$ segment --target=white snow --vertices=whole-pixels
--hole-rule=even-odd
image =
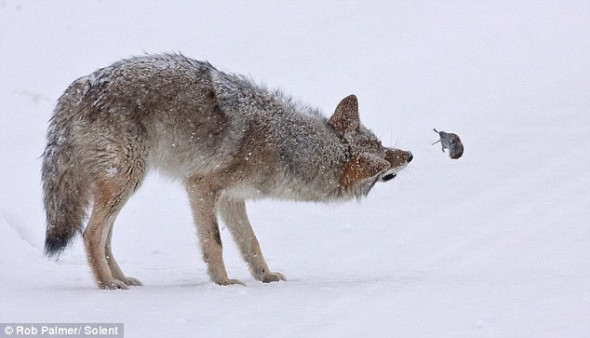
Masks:
[[[393,337],[587,337],[590,333],[590,79],[590,1],[423,1],[211,2],[27,1],[3,0],[0,9],[0,322],[125,322],[125,337]],[[122,211],[115,226],[113,249],[124,271],[146,284],[128,291],[108,292],[95,289],[79,237],[56,263],[41,255],[45,228],[40,185],[40,157],[44,147],[46,128],[56,100],[72,81],[124,57],[157,52],[179,52],[196,59],[207,60],[219,69],[245,74],[331,113],[340,99],[354,92],[359,98],[362,121],[387,143],[414,152],[414,161],[391,182],[378,184],[365,201],[336,205],[259,201],[248,204],[251,220],[271,269],[284,273],[289,281],[264,285],[253,280],[226,230],[221,231],[229,277],[243,280],[248,286],[219,287],[209,282],[200,255],[184,189],[153,174]],[[466,148],[462,159],[452,160],[435,145],[432,127],[459,135]]]
[[[111,167],[107,168],[107,173],[110,177],[114,177],[118,172],[118,168],[116,167]]]

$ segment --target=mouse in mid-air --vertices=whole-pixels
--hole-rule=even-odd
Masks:
[[[457,159],[462,156],[464,151],[464,147],[458,135],[451,133],[447,133],[441,130],[440,132],[433,128],[434,132],[435,132],[439,135],[440,139],[432,144],[435,144],[441,141],[442,149],[443,153],[445,149],[449,149],[449,155],[451,159]]]

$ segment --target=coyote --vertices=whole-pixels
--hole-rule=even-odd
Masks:
[[[58,101],[48,129],[46,148],[43,155],[42,180],[47,221],[45,251],[50,258],[61,253],[77,232],[82,232],[87,207],[91,204],[93,208],[82,236],[88,260],[98,286],[103,289],[122,289],[141,284],[137,279],[126,276],[115,261],[111,246],[114,221],[129,197],[138,189],[148,170],[153,169],[182,182],[186,186],[202,252],[211,280],[219,285],[242,284],[237,280],[228,278],[224,264],[217,214],[221,216],[237,244],[254,277],[263,283],[285,280],[283,274],[269,270],[246,214],[245,199],[266,198],[324,202],[360,198],[368,194],[376,182],[390,180],[413,159],[410,152],[384,147],[374,134],[360,123],[357,99],[353,94],[341,100],[330,119],[325,117],[317,110],[303,105],[278,91],[266,89],[245,77],[219,71],[207,62],[200,62],[177,54],[149,55],[122,60],[73,82]]]

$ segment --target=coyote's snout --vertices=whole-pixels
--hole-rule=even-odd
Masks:
[[[221,285],[241,283],[228,277],[224,266],[217,214],[226,223],[254,277],[265,283],[284,279],[283,275],[268,268],[246,214],[245,200],[264,197],[306,201],[346,200],[366,196],[377,181],[390,181],[413,159],[410,152],[384,147],[374,134],[360,123],[357,98],[351,95],[341,101],[329,119],[315,109],[299,104],[277,91],[270,91],[241,76],[224,73],[207,63],[189,59],[181,55],[153,55],[123,60],[73,82],[59,100],[49,126],[48,141],[43,157],[42,177],[47,224],[45,248],[48,256],[59,254],[82,227],[87,207],[93,205],[83,236],[87,257],[99,287],[107,289],[123,289],[130,285],[142,285],[139,281],[124,274],[113,257],[111,246],[113,224],[120,210],[142,182],[148,170],[155,169],[182,182],[186,186],[203,255],[212,281]]]

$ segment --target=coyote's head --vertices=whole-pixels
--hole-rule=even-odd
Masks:
[[[362,125],[359,118],[358,105],[357,99],[355,95],[350,95],[342,100],[337,107],[329,122],[338,134],[349,147],[349,157],[347,162],[340,177],[340,185],[347,187],[367,183],[371,186],[378,181],[388,181],[396,177],[397,173],[403,169],[413,158],[412,152],[392,148],[384,147],[379,139],[369,130]]]

